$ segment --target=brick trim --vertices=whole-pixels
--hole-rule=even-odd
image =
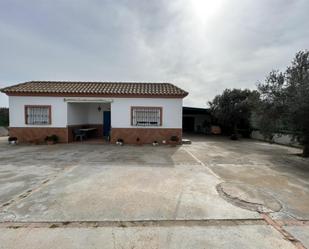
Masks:
[[[175,136],[179,137],[179,144],[181,143],[182,137],[182,129],[180,128],[111,128],[111,143],[115,143],[119,139],[123,139],[125,144],[150,144],[155,141],[159,142],[161,144],[164,139],[167,143],[167,144],[171,143],[170,138],[172,137],[170,136]],[[137,141],[137,138],[139,138],[139,141]]]
[[[9,127],[9,135],[13,137],[17,137],[18,141],[22,143],[44,143],[46,136],[57,135],[59,138],[59,142],[62,143],[67,143],[68,141],[68,128],[64,127],[13,127]]]
[[[182,134],[182,128],[111,128],[111,143],[115,143],[117,139],[122,138],[126,144],[135,144],[139,143],[144,144],[149,144],[157,140],[160,144],[164,139],[169,145],[171,136],[179,136],[179,144],[181,144]],[[63,143],[67,143],[72,141],[72,136],[70,136],[70,132],[72,132],[72,128],[77,126],[69,127],[56,128],[48,127],[9,127],[9,135],[13,137],[17,137],[19,142],[24,143],[30,142],[31,143],[43,143],[46,136],[49,136],[55,134],[60,138],[59,142]],[[140,140],[138,143],[136,139],[137,136]]]

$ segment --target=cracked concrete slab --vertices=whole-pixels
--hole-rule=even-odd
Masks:
[[[191,145],[186,147],[190,152],[196,156],[212,170],[217,175],[225,182],[235,182],[254,186],[267,192],[282,204],[281,215],[284,216],[288,215],[295,218],[304,220],[309,219],[309,160],[295,155],[301,153],[300,149],[261,142],[253,140],[243,139],[239,141],[232,141],[227,138],[218,138],[208,137],[204,138],[198,137],[192,137],[191,140],[194,141]]]
[[[15,221],[74,221],[131,220],[201,219],[242,219],[259,218],[259,214],[236,207],[222,199],[216,191],[215,186],[220,182],[200,166],[179,165],[172,167],[164,167],[159,170],[155,167],[121,166],[79,166],[67,174],[63,175],[53,182],[48,184],[38,192],[19,202],[10,206],[9,210],[16,215]]]
[[[218,248],[241,249],[261,248],[266,249],[277,248],[292,249],[296,248],[289,242],[282,239],[282,236],[269,226],[263,225],[242,225],[238,226],[218,226],[196,227],[154,227],[150,228],[146,227],[120,228],[57,228],[51,229],[47,228],[17,229],[0,229],[0,249],[20,249],[47,248],[51,249],[55,248],[70,249],[68,248],[82,249],[86,248],[93,249],[112,248],[133,249],[156,249],[160,248],[181,249],[186,249],[190,248],[199,249],[210,248],[214,249]]]
[[[308,225],[306,226],[284,226],[285,230],[286,230],[291,234],[297,239],[301,241],[306,248],[309,248],[309,227]]]
[[[271,214],[272,219],[309,220],[309,180],[308,160],[297,157],[298,149],[258,142],[251,140],[231,141],[224,138],[199,137],[191,138],[193,144],[175,147],[163,146],[126,146],[74,144],[47,146],[26,146],[22,145],[10,146],[0,141],[0,222],[11,221],[11,228],[0,227],[0,247],[11,248],[37,248],[43,245],[47,248],[60,248],[97,248],[114,248],[145,248],[145,240],[149,248],[204,248],[206,244],[213,248],[292,248],[293,244],[284,239],[283,235],[276,231],[269,225],[255,222],[264,222],[259,213],[238,207],[228,202],[217,193],[216,186],[224,181],[251,186],[248,197],[258,189],[265,191],[282,204],[282,210]],[[137,226],[127,227],[112,226],[108,227],[87,226],[88,222],[103,224],[118,221],[136,222]],[[58,221],[62,224],[76,224],[84,222],[82,227],[45,227]],[[43,224],[43,227],[27,227],[17,228],[18,221],[24,224]],[[294,234],[305,243],[304,232],[294,230]],[[158,225],[149,227],[142,224],[153,221]],[[235,188],[237,197],[243,189]],[[254,200],[258,200],[258,195],[253,194]],[[187,225],[186,221],[191,221],[191,226]]]
[[[272,196],[264,190],[252,185],[240,183],[227,182],[223,182],[216,186],[217,190],[222,197],[229,202],[235,205],[249,210],[256,211],[260,213],[268,213],[277,212],[281,210],[282,206],[279,201],[278,201]]]

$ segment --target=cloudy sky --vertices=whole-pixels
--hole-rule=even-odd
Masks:
[[[0,0],[0,87],[31,80],[60,80],[172,82],[190,92],[184,103],[188,106],[206,107],[206,103],[225,88],[254,88],[258,80],[262,80],[271,69],[284,69],[298,50],[309,48],[309,0],[125,0]],[[8,106],[7,96],[0,94],[0,106]]]

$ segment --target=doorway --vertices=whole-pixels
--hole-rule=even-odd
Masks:
[[[111,122],[111,112],[109,111],[104,111],[103,116],[103,135],[104,137],[108,137],[110,136]]]
[[[195,118],[191,116],[184,116],[183,119],[183,131],[186,132],[194,132],[195,120]]]

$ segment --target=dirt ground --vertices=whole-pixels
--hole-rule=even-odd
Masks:
[[[0,248],[179,248],[294,248],[309,245],[309,161],[298,156],[299,149],[265,143],[253,140],[232,141],[222,137],[191,136],[192,144],[174,147],[164,146],[122,146],[97,144],[17,145],[8,145],[5,139],[0,139]]]

